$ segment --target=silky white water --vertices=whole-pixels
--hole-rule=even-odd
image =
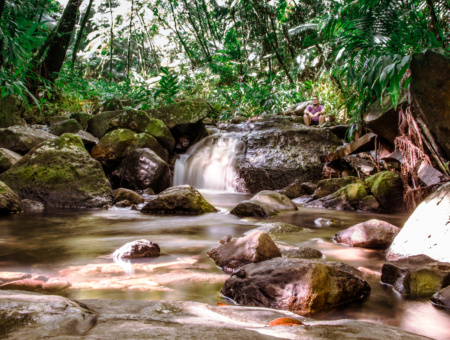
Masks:
[[[176,161],[174,171],[174,185],[179,185],[188,184],[197,189],[204,189],[230,192],[234,192],[236,175],[234,170],[235,156],[237,152],[239,140],[234,134],[226,134],[224,135],[213,135],[205,138],[190,149]]]

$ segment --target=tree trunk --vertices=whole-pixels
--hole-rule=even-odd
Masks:
[[[85,28],[89,17],[93,1],[94,0],[90,0],[90,1],[80,24],[80,28],[75,42],[73,50],[72,63],[72,67],[74,67],[77,58],[77,54],[78,50],[83,34]]]
[[[431,18],[431,22],[432,30],[437,39],[442,45],[445,49],[445,45],[439,30],[438,23],[432,0],[426,0],[427,6],[429,10]]]
[[[64,62],[71,38],[74,30],[79,7],[81,4],[81,0],[69,0],[69,1],[57,26],[56,33],[53,38],[49,43],[48,51],[45,58],[39,66],[40,74],[43,78],[51,81],[52,82],[57,78]]]
[[[134,0],[132,0],[131,7],[131,13],[129,29],[128,51],[127,54],[127,79],[129,79],[129,76],[131,64],[132,55],[131,50],[131,40],[133,21],[133,14],[134,4]]]
[[[211,58],[208,49],[206,45],[201,37],[201,35],[196,25],[195,24],[194,18],[192,17],[190,8],[188,6],[186,0],[183,0],[184,3],[187,11],[188,12],[188,16],[187,18],[188,20],[191,24],[193,28],[196,38],[198,41],[205,55],[205,58],[209,61],[211,61]]]
[[[113,59],[113,42],[114,36],[113,27],[114,23],[113,19],[112,2],[113,1],[109,0],[110,12],[110,22],[111,20],[110,27],[110,65],[109,76],[110,84],[112,81],[112,77]]]

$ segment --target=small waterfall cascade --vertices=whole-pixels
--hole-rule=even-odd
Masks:
[[[191,148],[176,161],[174,171],[174,185],[179,185],[188,184],[197,189],[205,189],[219,191],[235,192],[234,185],[236,175],[234,169],[235,157],[241,143],[238,137],[234,134],[217,134],[209,136],[205,138]]]

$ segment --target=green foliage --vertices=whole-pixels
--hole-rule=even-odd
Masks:
[[[158,97],[166,104],[169,104],[175,102],[175,98],[179,91],[180,87],[179,83],[178,76],[170,72],[168,68],[162,67],[161,70],[161,78],[159,82],[159,86],[156,90],[155,95],[154,93],[155,98]]]

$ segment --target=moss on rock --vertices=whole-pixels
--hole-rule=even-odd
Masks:
[[[0,215],[6,215],[20,213],[24,210],[20,200],[19,196],[13,191],[4,183],[0,181]]]
[[[331,194],[344,187],[351,184],[362,182],[362,180],[356,177],[348,176],[349,177],[337,178],[325,179],[318,182],[317,187],[314,193],[314,198],[316,199],[324,197]]]
[[[82,140],[78,136],[71,134],[64,134],[56,139],[42,143],[31,151],[6,172],[0,175],[1,179],[23,198],[39,201],[50,207],[73,208],[73,207],[82,208],[100,207],[111,202],[111,191],[100,163],[92,159],[84,147]]]
[[[381,205],[384,211],[389,212],[393,212],[400,211],[404,210],[403,195],[403,184],[400,176],[398,173],[391,171],[383,171],[372,176],[366,179],[364,183],[365,185]]]

